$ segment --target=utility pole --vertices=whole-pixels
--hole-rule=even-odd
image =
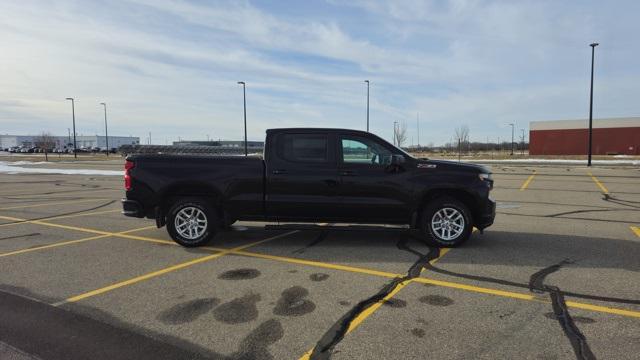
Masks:
[[[512,132],[511,147],[511,151],[510,155],[513,156],[514,154],[514,124],[512,123],[508,124],[512,127]]]
[[[592,160],[592,124],[593,102],[593,93],[594,71],[594,61],[595,47],[599,45],[598,43],[593,43],[589,45],[592,49],[591,66],[591,78],[590,95],[589,116],[588,151],[588,166],[591,166]]]
[[[367,84],[367,100],[366,119],[366,131],[369,132],[369,95],[370,81],[368,80],[363,81]]]
[[[237,82],[237,83],[242,85],[243,87],[243,94],[244,114],[244,138],[245,152],[245,156],[248,156],[247,132],[246,111],[246,86],[245,82],[241,81]]]
[[[419,111],[417,114],[417,141],[418,149],[420,146],[420,140],[419,135],[420,137],[419,119]]]
[[[74,158],[78,159],[77,158],[77,147],[76,136],[75,117],[75,113],[74,98],[68,97],[70,98],[66,98],[66,100],[70,100],[72,104],[72,112],[73,128],[73,132]]]
[[[394,121],[393,126],[393,142],[397,147],[397,131],[396,126],[397,128],[397,123],[398,122]]]
[[[101,105],[103,105],[104,109],[104,113],[105,131],[106,149],[106,155],[108,158],[110,150],[108,140],[108,135],[107,116],[106,103],[102,101]]]

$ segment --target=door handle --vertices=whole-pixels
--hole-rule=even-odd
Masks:
[[[348,170],[343,170],[339,172],[339,175],[344,176],[354,176],[356,175],[354,171]]]
[[[287,171],[283,169],[276,169],[272,171],[272,174],[276,175],[285,174],[287,173]]]

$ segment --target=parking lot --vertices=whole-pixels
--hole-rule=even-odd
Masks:
[[[455,249],[433,249],[399,228],[338,227],[325,224],[303,228],[287,225],[266,228],[263,223],[235,223],[232,231],[219,234],[207,248],[188,249],[178,246],[151,220],[122,217],[119,200],[123,196],[122,179],[117,176],[0,174],[0,334],[12,347],[41,358],[184,358],[269,359],[330,358],[338,359],[407,358],[457,359],[465,358],[606,359],[637,359],[640,352],[640,169],[628,167],[526,166],[491,165],[496,185],[492,196],[498,203],[496,222],[482,234],[476,230],[467,244]],[[121,170],[121,161],[62,166]]]

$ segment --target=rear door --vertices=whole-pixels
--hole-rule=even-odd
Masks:
[[[293,221],[297,220],[314,221],[326,220],[333,217],[339,204],[337,193],[338,177],[335,150],[335,137],[331,133],[315,132],[286,132],[277,134],[270,144],[275,147],[267,160],[266,173],[266,201],[267,217],[281,221]]]
[[[393,151],[380,142],[364,136],[346,134],[337,136],[338,173],[340,178],[339,193],[341,199],[340,214],[345,219],[363,223],[390,222],[406,222],[411,216],[409,206],[412,194],[412,186],[407,172],[388,172],[388,167],[391,162]]]

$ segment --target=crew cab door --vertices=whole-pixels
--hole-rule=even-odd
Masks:
[[[337,140],[338,172],[340,179],[339,193],[341,201],[340,214],[345,220],[368,223],[383,222],[406,222],[410,217],[410,209],[412,186],[408,179],[409,173],[405,171],[389,171],[394,151],[375,139],[362,136],[345,134],[339,135]]]
[[[314,221],[325,220],[334,216],[339,203],[336,192],[338,183],[337,166],[335,151],[335,136],[328,133],[314,132],[286,132],[278,134],[269,142],[272,148],[266,162],[266,210],[267,218],[282,221],[290,221],[301,220]]]

